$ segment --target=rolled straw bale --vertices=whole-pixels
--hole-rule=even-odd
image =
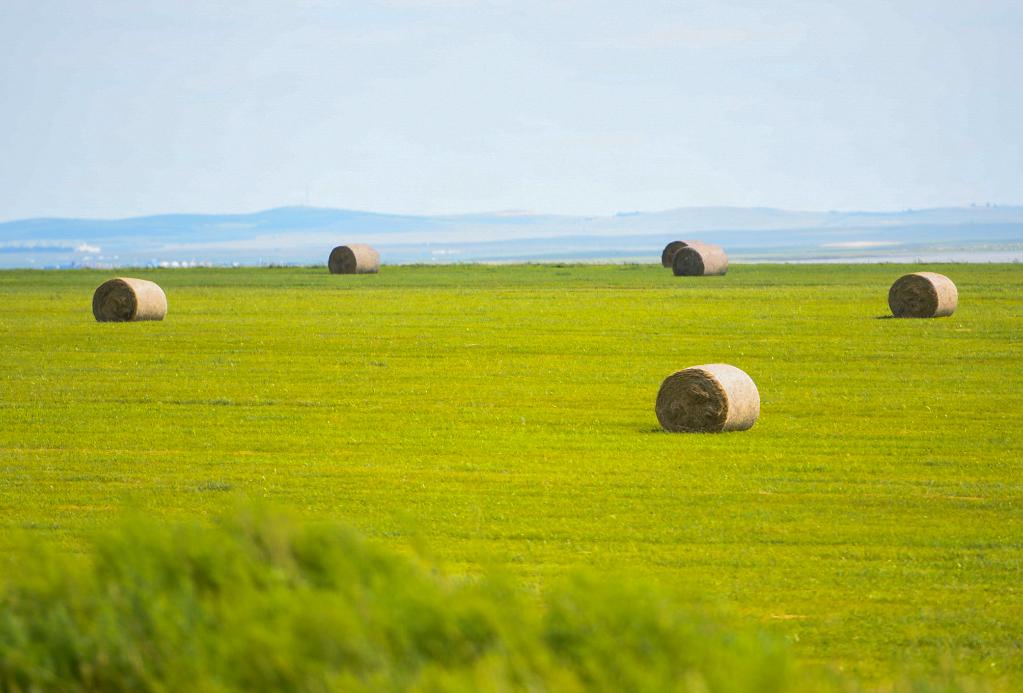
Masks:
[[[331,251],[328,262],[329,271],[333,274],[355,274],[378,273],[380,265],[379,253],[370,246],[359,243],[337,246]]]
[[[904,275],[894,282],[889,290],[888,301],[894,317],[925,318],[950,316],[957,308],[958,294],[956,285],[946,276],[931,272],[921,272]]]
[[[659,422],[666,430],[674,432],[707,432],[740,431],[750,429],[758,419],[760,411],[760,399],[756,385],[744,371],[728,364],[709,364],[689,367],[674,373],[666,378],[661,385],[656,401],[655,410]]]
[[[662,266],[668,268],[672,267],[672,261],[676,252],[681,248],[686,246],[688,242],[675,240],[668,243],[663,250],[661,258]]]
[[[663,267],[670,268],[673,266],[673,260],[674,256],[681,247],[707,245],[701,241],[691,240],[676,240],[667,244],[663,250],[661,259]]]
[[[95,290],[93,298],[93,312],[96,320],[101,322],[112,321],[118,322],[133,321],[162,320],[166,315],[168,306],[165,292],[154,282],[133,278],[114,278],[103,283]]]
[[[713,244],[697,242],[690,242],[676,251],[672,260],[672,267],[674,276],[700,276],[723,275],[727,272],[728,264],[727,256],[722,247]]]

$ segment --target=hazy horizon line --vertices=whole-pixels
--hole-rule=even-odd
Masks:
[[[324,206],[312,204],[286,204],[245,211],[166,211],[118,216],[76,216],[42,215],[23,217],[0,217],[0,225],[8,223],[57,220],[109,222],[175,216],[249,216],[281,210],[305,210],[340,211],[379,216],[415,218],[442,218],[476,216],[541,217],[610,218],[628,215],[650,215],[685,210],[756,210],[814,214],[849,214],[853,213],[884,214],[956,209],[1011,208],[1023,207],[1023,203],[989,202],[971,202],[960,204],[945,204],[933,206],[903,206],[887,208],[861,208],[799,209],[765,205],[686,205],[656,209],[633,209],[604,213],[558,212],[523,209],[497,209],[434,213],[394,212],[338,206]]]

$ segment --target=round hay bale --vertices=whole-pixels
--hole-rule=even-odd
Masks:
[[[95,290],[93,298],[93,312],[96,320],[102,322],[121,322],[155,320],[162,320],[167,313],[168,305],[165,293],[155,282],[132,278],[114,278],[103,283]]]
[[[676,252],[681,248],[686,246],[688,242],[682,241],[672,241],[667,244],[663,250],[661,258],[662,266],[668,268],[672,267],[672,261]]]
[[[720,246],[704,243],[694,243],[690,242],[676,251],[672,260],[672,267],[674,276],[700,276],[723,275],[727,272],[728,262],[726,253]]]
[[[708,364],[686,368],[670,375],[662,383],[656,399],[655,412],[662,427],[671,432],[717,432],[746,430],[752,427],[759,417],[760,409],[760,398],[755,382],[743,371],[728,364]]]
[[[674,257],[678,250],[684,247],[708,245],[700,241],[690,240],[677,240],[669,243],[663,248],[661,259],[663,267],[672,268]]]
[[[368,245],[357,243],[335,247],[331,252],[327,263],[331,274],[357,274],[378,273],[380,265],[379,253]]]
[[[931,272],[920,272],[905,275],[896,280],[889,289],[888,302],[894,317],[925,318],[950,316],[956,310],[958,299],[957,287],[947,276]]]

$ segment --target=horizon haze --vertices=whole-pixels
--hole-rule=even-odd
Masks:
[[[470,262],[574,261],[655,262],[666,242],[686,238],[698,238],[724,245],[732,259],[743,262],[872,261],[1019,261],[1023,256],[1023,207],[977,206],[888,212],[815,212],[760,208],[698,207],[647,213],[633,212],[604,216],[541,215],[516,213],[444,215],[399,215],[352,210],[305,207],[284,207],[246,214],[170,214],[113,220],[67,219],[32,219],[0,223],[0,267],[60,268],[75,267],[320,264],[333,246],[354,242],[369,242],[381,251],[384,264]]]

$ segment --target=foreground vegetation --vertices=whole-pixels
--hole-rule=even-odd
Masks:
[[[11,574],[23,563],[25,541],[70,553],[87,550],[87,536],[111,523],[125,506],[162,520],[213,517],[239,494],[288,507],[305,522],[342,520],[376,541],[405,551],[418,546],[450,574],[477,575],[489,565],[542,592],[581,566],[657,584],[679,604],[710,601],[720,606],[725,629],[764,628],[786,643],[799,665],[829,665],[869,684],[896,681],[906,672],[948,672],[1007,688],[1023,686],[1023,431],[1023,272],[1013,265],[927,267],[951,276],[960,289],[960,308],[950,319],[885,320],[887,286],[910,266],[735,266],[725,278],[684,279],[652,266],[385,267],[379,276],[333,277],[318,269],[137,271],[166,288],[171,308],[164,323],[95,324],[89,308],[92,292],[108,272],[0,272],[0,543]],[[710,362],[730,362],[752,375],[762,393],[762,420],[747,433],[710,436],[670,435],[659,431],[652,407],[659,382],[676,368]]]
[[[185,525],[168,530],[142,519],[102,538],[91,561],[40,560],[0,589],[0,690],[79,688],[90,690],[559,690],[660,691],[671,690],[776,691],[799,686],[782,644],[763,635],[723,631],[704,616],[683,610],[653,590],[578,576],[549,590],[542,601],[532,600],[504,579],[461,582],[446,579],[409,560],[367,544],[350,533],[326,526],[295,528],[277,516],[246,510],[211,529]]]

